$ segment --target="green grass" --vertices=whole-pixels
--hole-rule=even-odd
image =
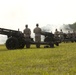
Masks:
[[[55,46],[55,48],[43,48],[43,46],[40,47],[42,48],[36,48],[35,46],[31,46],[31,48],[29,49],[24,48],[24,49],[11,50],[7,50],[5,46],[3,45],[0,46],[0,75],[76,75],[76,43],[61,43],[60,46]]]

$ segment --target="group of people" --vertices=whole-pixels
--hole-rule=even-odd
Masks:
[[[41,42],[41,30],[42,32],[41,28],[40,28],[38,23],[37,22],[36,26],[33,31],[35,35],[35,42]],[[23,31],[25,39],[26,38],[30,38],[31,36],[31,31],[29,27],[28,29],[28,25],[25,25],[25,29]],[[37,46],[38,46],[38,45],[37,44]],[[40,46],[39,45],[39,47],[40,47]]]
[[[33,31],[35,35],[35,42],[41,42],[41,30],[42,32],[41,27],[40,29],[38,22],[36,25],[36,29],[35,27]],[[27,27],[29,26],[27,25],[25,25],[25,29],[23,31],[25,39],[26,38],[30,38],[31,36],[31,29]],[[61,28],[60,32],[56,29],[54,33],[54,37],[61,37],[59,38],[63,39],[63,32]]]
[[[54,37],[56,38],[60,38],[60,39],[62,42],[64,38],[63,34],[64,34],[61,28],[59,32],[57,29],[56,29],[54,33]]]
[[[39,42],[37,43],[41,42],[41,32],[42,32],[41,28],[40,28],[38,23],[37,22],[35,29],[34,27],[33,32],[35,35],[35,42]],[[59,32],[56,28],[54,34],[54,35],[55,38],[59,38],[62,42],[63,41],[65,37],[65,32],[64,34],[61,28]],[[25,39],[26,38],[31,38],[31,29],[27,27],[29,26],[27,25],[25,25],[25,29],[23,31]],[[68,39],[70,37],[70,33],[69,30],[66,36]],[[76,37],[76,33],[73,31],[72,35],[73,33],[74,35],[71,36]],[[38,45],[37,44],[37,46],[38,46]],[[40,48],[40,45],[39,46]]]
[[[72,40],[76,40],[76,33],[74,29],[72,32],[69,31],[66,33],[63,32],[61,28],[59,32],[56,28],[54,35],[56,37],[54,38],[58,38],[62,41],[65,41],[66,39],[69,40],[67,39]]]

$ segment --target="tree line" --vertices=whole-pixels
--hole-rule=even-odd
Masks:
[[[66,25],[64,27],[65,30],[70,30],[68,29],[75,30],[76,30],[76,21],[75,23]]]

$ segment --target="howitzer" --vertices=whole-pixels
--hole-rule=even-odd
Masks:
[[[11,49],[24,48],[24,44],[25,46],[24,41],[24,36],[22,32],[20,31],[12,30],[10,29],[0,28],[0,34],[7,35],[8,39],[6,40],[6,44],[5,44],[7,48],[7,49]]]
[[[45,36],[44,42],[48,42],[50,46],[50,47],[54,47],[54,43],[56,46],[59,46],[60,40],[57,38],[55,38],[53,33],[47,32],[40,32],[42,33],[40,34]]]
[[[0,28],[0,34],[7,35],[8,38],[12,36],[16,37],[20,36],[18,37],[25,37],[22,35],[24,34],[20,32],[22,31],[11,30],[11,29]]]
[[[66,33],[64,33],[63,36],[64,39],[63,42],[76,42],[76,34],[74,33],[70,33],[69,35]]]
[[[32,44],[39,45],[47,45],[51,47],[55,47],[54,46],[55,43],[58,47],[59,43],[54,37],[54,34],[47,32],[40,32],[42,33],[40,34],[45,36],[45,38],[43,42],[36,42],[32,39],[34,38],[28,37],[30,38],[25,38],[24,35],[24,33],[20,32],[22,31],[8,29],[2,28],[0,28],[0,34],[7,35],[8,39],[7,39],[5,44],[7,49],[20,49],[24,48],[25,44],[26,46],[26,48],[30,48],[31,43]]]

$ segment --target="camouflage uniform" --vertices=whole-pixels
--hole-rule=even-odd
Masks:
[[[62,28],[59,33],[60,37],[60,40],[63,41],[64,39]]]
[[[70,31],[68,31],[67,36],[68,39],[70,39],[71,35]]]
[[[24,26],[26,27],[23,32],[24,32],[24,36],[26,39],[26,48],[30,48],[30,43],[29,42],[31,39],[30,40],[31,36],[30,38],[31,32],[31,31],[28,27],[28,25]]]
[[[74,31],[73,30],[72,37],[73,41],[76,41],[76,32]]]
[[[59,32],[56,28],[54,35],[55,38],[58,38],[59,36]]]
[[[31,32],[31,31],[28,27],[28,25],[26,25],[26,27],[23,32],[24,32],[24,37],[26,38],[30,38]]]
[[[76,32],[74,30],[73,32],[73,36],[75,39],[76,35]]]
[[[36,27],[33,32],[35,33],[35,41],[37,42],[41,42],[41,28],[37,27]]]
[[[38,24],[36,24],[36,28],[32,31],[35,33],[35,42],[39,42],[37,43],[41,42],[41,28],[38,27]],[[41,46],[37,44],[36,46],[37,48]]]

